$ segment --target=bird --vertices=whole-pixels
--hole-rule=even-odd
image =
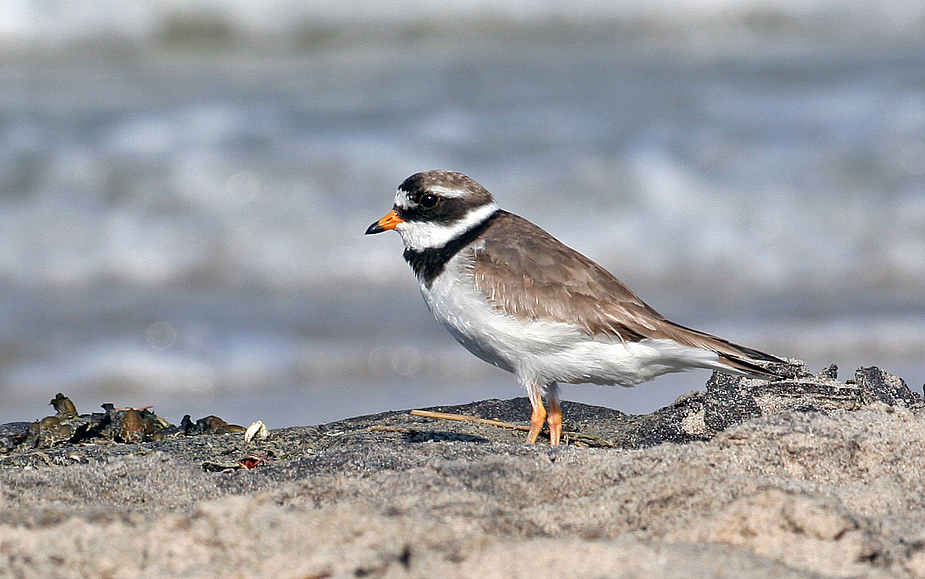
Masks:
[[[526,390],[532,407],[527,443],[534,444],[546,423],[551,445],[558,445],[562,437],[562,416],[558,384],[587,383],[630,387],[668,373],[700,368],[735,375],[771,379],[778,376],[772,365],[788,363],[782,358],[671,322],[643,301],[607,270],[524,218],[500,208],[491,193],[473,179],[461,173],[447,170],[429,170],[409,176],[396,190],[392,210],[367,228],[366,235],[396,230],[404,244],[403,258],[413,270],[429,310],[457,341],[478,358],[513,374]]]

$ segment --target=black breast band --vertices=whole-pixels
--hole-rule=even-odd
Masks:
[[[404,249],[403,258],[409,263],[418,279],[422,281],[429,289],[433,280],[443,272],[446,265],[458,252],[477,238],[503,211],[497,210],[480,223],[449,241],[441,247],[420,250]]]

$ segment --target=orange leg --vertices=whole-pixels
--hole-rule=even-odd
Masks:
[[[547,417],[547,421],[549,426],[550,444],[552,446],[559,445],[562,431],[562,412],[558,402],[558,398],[551,391],[547,398],[549,406],[549,412]]]
[[[543,404],[542,397],[543,388],[537,384],[531,382],[528,386],[529,398],[532,406],[531,425],[527,440],[528,444],[535,444],[545,421],[549,426],[550,445],[557,445],[561,442],[562,424],[562,413],[558,398],[558,388],[556,383],[545,384],[546,399],[550,409],[548,414]]]
[[[531,426],[527,439],[528,444],[535,444],[538,436],[542,428],[547,415],[546,410],[542,402],[541,396],[538,390],[531,387],[529,390],[529,396],[532,407]]]

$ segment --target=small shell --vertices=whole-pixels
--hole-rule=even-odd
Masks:
[[[245,442],[249,442],[255,438],[262,440],[268,438],[268,430],[263,422],[258,420],[252,423],[246,430],[244,434],[244,438]]]

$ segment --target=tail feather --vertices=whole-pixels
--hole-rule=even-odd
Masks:
[[[686,345],[712,351],[718,355],[721,363],[739,372],[767,378],[780,377],[773,369],[765,367],[761,363],[789,365],[788,362],[776,356],[754,349],[738,345],[727,340],[665,320],[669,325],[658,329],[673,339]]]
[[[777,372],[759,365],[750,360],[733,358],[719,353],[719,358],[720,362],[732,368],[748,374],[764,378],[777,378],[781,377]],[[773,363],[778,363],[787,364],[781,360]]]

